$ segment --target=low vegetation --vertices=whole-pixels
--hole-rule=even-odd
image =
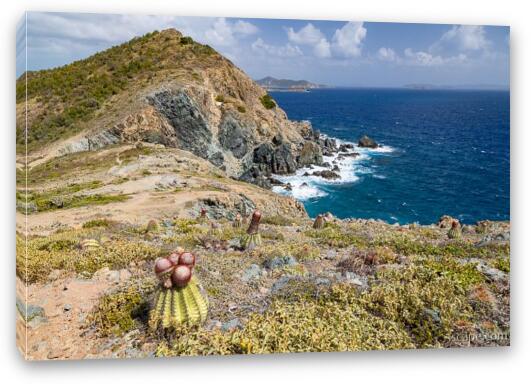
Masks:
[[[272,216],[262,224],[263,244],[250,252],[229,246],[243,235],[245,228],[233,228],[230,222],[179,218],[164,226],[154,220],[155,231],[146,231],[146,225],[132,226],[98,219],[87,222],[79,229],[66,229],[46,237],[30,237],[28,243],[28,257],[17,253],[17,274],[29,283],[44,282],[52,270],[59,269],[88,278],[101,268],[120,269],[135,265],[133,278],[102,297],[87,322],[102,337],[115,337],[136,329],[141,340],[151,340],[158,356],[264,353],[319,351],[348,351],[461,346],[459,334],[509,333],[508,283],[509,243],[477,244],[485,234],[464,234],[461,240],[448,240],[446,230],[435,227],[408,228],[361,221],[352,223],[336,221],[319,230],[311,228],[311,221],[296,224],[285,218]],[[182,329],[177,337],[150,333],[146,322],[155,282],[145,276],[152,277],[152,261],[180,245],[199,256],[195,272],[209,299],[209,325]],[[479,261],[488,264],[504,277],[495,281],[477,266]],[[212,321],[228,322],[236,318],[240,325],[229,329],[212,326]],[[101,248],[86,250],[81,246],[83,239],[96,239]],[[258,274],[245,278],[252,268],[259,269]],[[17,235],[17,247],[23,247],[22,238]],[[219,224],[213,230],[212,222]]]
[[[266,94],[260,98],[260,100],[263,106],[267,109],[272,109],[276,107],[276,104],[272,97],[268,94]]]

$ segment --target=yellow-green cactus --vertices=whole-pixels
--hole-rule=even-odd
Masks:
[[[262,244],[262,239],[260,234],[258,233],[254,233],[256,234],[246,234],[241,238],[241,242],[240,244],[242,249],[252,250]]]
[[[325,224],[325,220],[323,215],[321,214],[319,214],[316,218],[313,224],[313,228],[316,229],[320,229],[324,228]]]
[[[95,251],[101,248],[101,244],[95,239],[86,239],[82,241],[81,241],[80,245],[83,250],[86,251]]]
[[[152,329],[174,329],[184,325],[198,325],[206,320],[208,309],[208,302],[205,296],[201,293],[197,279],[193,276],[191,280],[184,288],[174,287],[169,289],[161,287],[158,292],[155,305],[150,314],[149,324]]]
[[[448,238],[453,239],[457,239],[461,238],[461,229],[458,222],[457,221],[453,221],[450,229],[448,232]]]
[[[241,237],[240,244],[241,248],[248,250],[252,250],[262,244],[262,239],[260,233],[258,232],[261,215],[260,211],[255,210],[252,216],[250,224],[246,232],[246,234]]]
[[[148,222],[148,223],[146,227],[146,231],[147,233],[156,232],[159,230],[159,226],[156,220],[152,219]]]

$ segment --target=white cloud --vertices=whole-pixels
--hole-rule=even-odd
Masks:
[[[457,55],[453,56],[445,57],[438,55],[434,55],[430,53],[422,51],[414,51],[410,48],[406,48],[404,52],[404,60],[405,64],[411,65],[422,66],[439,66],[447,64],[458,64],[466,62],[468,58],[465,54],[461,53]]]
[[[291,27],[287,29],[288,39],[292,42],[296,44],[307,45],[316,45],[320,43],[325,37],[321,31],[310,23],[309,23],[304,27],[297,32]]]
[[[291,27],[287,29],[288,40],[296,44],[303,45],[311,46],[313,53],[316,57],[322,58],[326,58],[331,56],[330,44],[323,33],[311,23],[309,23],[298,31],[296,31]]]
[[[491,43],[486,37],[486,33],[483,26],[465,25],[456,25],[442,35],[438,41],[430,47],[430,51],[438,52],[446,50],[471,51],[480,51],[488,49]]]
[[[348,22],[341,28],[335,31],[332,41],[332,49],[337,56],[348,57],[356,57],[361,55],[362,43],[366,36],[367,32],[363,25],[363,22]]]
[[[331,54],[330,43],[325,39],[327,38],[322,38],[314,47],[313,51],[315,56],[319,57],[320,58],[326,58],[331,56]]]
[[[382,47],[378,50],[378,58],[383,61],[388,61],[392,62],[397,61],[398,57],[395,52],[392,48]]]
[[[265,54],[273,56],[282,57],[291,57],[302,56],[303,54],[301,50],[298,46],[288,43],[282,46],[270,45],[266,43],[259,37],[255,42],[252,43],[251,47],[254,52],[261,54]]]
[[[238,20],[234,25],[234,32],[237,34],[246,35],[250,35],[258,33],[258,28],[253,24],[242,20]]]
[[[228,46],[233,45],[237,42],[237,38],[242,35],[250,35],[255,33],[259,30],[253,24],[240,20],[235,23],[230,23],[224,18],[218,18],[213,24],[211,28],[205,31],[205,37],[208,42],[215,45],[224,46]]]

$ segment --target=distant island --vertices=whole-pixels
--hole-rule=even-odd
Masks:
[[[277,79],[273,77],[269,76],[255,81],[261,86],[267,90],[273,90],[302,92],[310,89],[329,88],[327,85],[317,84],[304,80]]]
[[[414,84],[407,84],[403,86],[403,88],[419,90],[509,90],[509,85],[493,84],[472,84],[450,85],[438,85],[426,83],[416,83]]]

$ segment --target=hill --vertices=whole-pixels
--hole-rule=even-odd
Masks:
[[[256,81],[259,85],[266,89],[271,90],[298,90],[300,91],[310,89],[322,88],[326,88],[328,86],[313,83],[306,80],[297,80],[281,79],[277,79],[273,77],[268,76],[263,78]]]
[[[27,73],[17,80],[17,141],[19,153],[23,154],[25,113],[27,106],[29,166],[41,163],[53,157],[75,152],[95,150],[118,143],[148,142],[189,151],[226,171],[228,175],[266,186],[272,170],[278,173],[292,172],[297,166],[297,159],[306,141],[316,141],[309,123],[291,122],[268,94],[242,71],[210,47],[196,42],[175,30],[171,29],[145,35],[87,58],[59,68]],[[263,156],[255,156],[255,150],[264,143],[260,150]],[[318,146],[312,146],[318,158],[320,151]],[[26,160],[19,156],[20,164]]]

